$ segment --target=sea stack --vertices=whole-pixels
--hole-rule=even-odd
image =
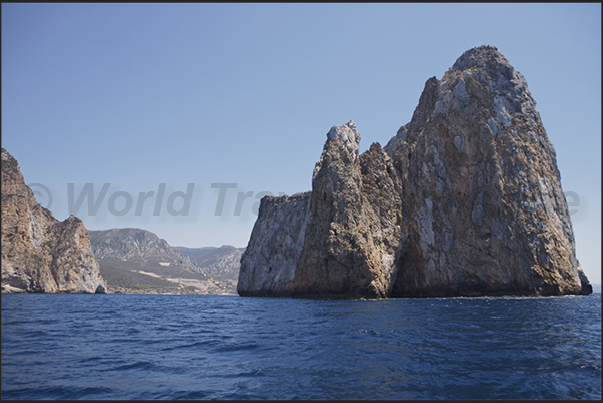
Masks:
[[[291,196],[264,197],[248,246],[242,259],[237,292],[243,296],[283,296],[317,298],[364,298],[505,295],[541,296],[590,294],[592,289],[576,258],[574,236],[566,201],[561,185],[554,147],[547,135],[524,77],[511,66],[503,54],[491,45],[467,50],[440,79],[428,79],[413,116],[383,148],[376,142],[359,156],[360,136],[353,122],[331,127],[313,174],[312,191]]]
[[[2,183],[2,216],[1,235],[2,249],[1,260],[2,292],[83,293],[106,293],[107,289],[92,252],[88,233],[82,221],[73,215],[62,222],[55,219],[50,211],[37,202],[31,189],[26,185],[18,163],[3,147],[1,153]]]

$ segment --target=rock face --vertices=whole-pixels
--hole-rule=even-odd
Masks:
[[[106,286],[93,255],[87,231],[81,220],[72,215],[62,223],[54,218],[51,212],[38,204],[31,189],[26,185],[17,161],[3,148],[1,152],[2,170],[2,262],[2,292],[39,292],[54,293],[59,292],[106,293]]]
[[[331,128],[314,172],[312,190],[300,196],[263,198],[248,247],[242,257],[238,291],[240,295],[355,298],[503,295],[547,295],[590,294],[592,289],[575,256],[574,237],[566,201],[561,186],[554,147],[548,138],[524,78],[495,47],[483,46],[466,51],[441,79],[429,78],[410,122],[403,126],[383,149],[377,142],[360,156],[358,149],[360,137],[353,122]]]
[[[241,295],[272,296],[284,296],[291,295],[296,289],[295,277],[301,252],[304,245],[305,234],[311,216],[309,210],[311,196],[310,192],[287,196],[276,197],[272,196],[266,196],[261,200],[258,217],[253,229],[252,236],[246,249],[241,258],[241,265],[237,287],[237,292]]]

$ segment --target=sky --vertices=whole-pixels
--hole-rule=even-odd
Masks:
[[[311,190],[311,176],[330,127],[354,120],[361,137],[361,153],[377,141],[383,146],[411,117],[428,78],[441,78],[463,52],[478,45],[495,45],[526,79],[548,135],[554,145],[574,229],[578,259],[592,283],[601,284],[601,3],[380,4],[346,3],[322,4],[2,4],[2,144],[16,159],[37,200],[62,221],[72,213],[82,219],[87,229],[142,228],[153,232],[173,246],[246,246],[257,216],[258,200],[265,194],[291,194]]]

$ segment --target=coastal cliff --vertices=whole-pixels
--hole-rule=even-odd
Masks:
[[[1,228],[2,253],[1,257],[2,273],[2,292],[89,293],[106,293],[106,286],[93,255],[87,231],[82,221],[73,215],[62,222],[55,219],[51,212],[38,204],[31,189],[26,185],[17,161],[3,148],[1,152],[2,172],[2,224]]]
[[[466,51],[440,79],[428,79],[413,116],[383,148],[377,142],[359,156],[360,136],[353,122],[331,128],[313,175],[312,191],[300,195],[264,198],[247,248],[242,257],[238,289],[240,295],[353,298],[507,295],[551,295],[590,294],[592,289],[576,258],[573,231],[556,161],[555,150],[546,133],[524,78],[494,46],[483,46]]]
[[[275,197],[271,196],[266,196],[261,200],[258,217],[254,226],[252,236],[246,249],[241,258],[241,264],[237,286],[237,291],[240,295],[257,296],[288,296],[295,290],[294,283],[300,255],[304,244],[306,230],[311,216],[309,210],[311,195],[310,191],[290,196]]]

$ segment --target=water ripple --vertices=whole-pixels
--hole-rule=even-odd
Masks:
[[[143,399],[147,400],[270,399],[601,399],[601,294],[570,298],[452,298],[330,301],[224,296],[108,295],[98,296],[35,294],[2,295],[2,399]]]

